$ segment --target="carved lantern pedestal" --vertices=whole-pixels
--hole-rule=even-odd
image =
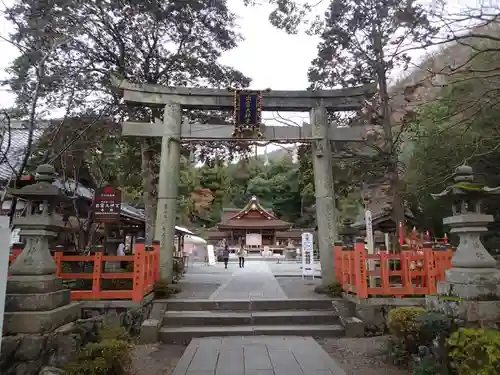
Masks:
[[[459,235],[460,241],[452,260],[452,268],[445,272],[445,280],[438,283],[437,288],[438,296],[428,296],[427,299],[429,307],[443,311],[453,316],[481,326],[493,325],[500,320],[500,269],[496,269],[496,261],[487,251],[481,241],[480,235],[487,231],[487,225],[494,221],[493,216],[481,213],[481,202],[487,196],[500,193],[500,188],[489,188],[474,181],[474,174],[471,167],[464,165],[457,168],[454,175],[454,184],[445,189],[442,193],[432,195],[434,199],[447,199],[452,204],[453,216],[444,219],[443,223],[451,228],[450,232]]]
[[[13,225],[20,229],[20,234],[26,243],[23,250],[8,270],[11,275],[7,283],[7,293],[5,307],[4,334],[33,333],[43,334],[51,331],[78,318],[80,313],[80,304],[71,302],[70,290],[63,288],[62,280],[56,276],[56,265],[49,251],[49,240],[57,236],[63,225],[62,220],[54,214],[54,208],[56,204],[68,198],[62,194],[59,188],[52,184],[55,179],[55,169],[49,165],[40,165],[36,171],[36,183],[22,188],[10,190],[10,194],[28,202],[28,208],[25,216],[16,218]]]

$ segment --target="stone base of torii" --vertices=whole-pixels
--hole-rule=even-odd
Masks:
[[[232,111],[234,107],[234,94],[228,90],[199,88],[172,87],[150,84],[138,85],[113,77],[113,84],[119,89],[123,90],[123,96],[128,105],[137,105],[164,109],[163,121],[156,119],[154,123],[124,122],[122,134],[126,136],[162,137],[162,142],[155,239],[161,241],[160,260],[160,277],[168,281],[172,280],[174,231],[177,205],[181,142],[207,140],[231,140],[235,125],[190,124],[182,120],[182,109],[203,109]],[[332,141],[355,142],[363,141],[369,129],[362,126],[339,128],[334,124],[328,124],[327,111],[354,111],[362,107],[367,99],[375,93],[375,87],[371,85],[360,87],[335,90],[301,91],[271,91],[263,94],[262,111],[287,111],[300,112],[309,111],[311,124],[300,127],[268,126],[261,126],[262,137],[260,141],[286,143],[312,143],[316,206],[318,230],[317,234],[323,284],[327,285],[335,280],[334,267],[333,245],[337,237],[334,186],[332,172]]]

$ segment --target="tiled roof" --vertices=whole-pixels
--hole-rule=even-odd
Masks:
[[[13,174],[17,172],[22,162],[27,147],[29,134],[28,129],[18,129],[14,128],[4,134],[0,148],[1,152],[0,158],[2,159],[0,165],[0,180],[9,180]],[[43,133],[43,129],[35,129],[33,132],[33,145],[39,140]],[[6,154],[4,159],[4,153]]]
[[[11,177],[19,168],[27,148],[29,131],[26,125],[19,121],[15,121],[15,126],[13,125],[9,132],[6,132],[2,140],[1,149],[2,153],[0,156],[3,160],[2,154],[6,151],[5,160],[0,165],[0,180],[8,181]],[[54,184],[69,193],[92,200],[94,196],[94,190],[86,187],[80,183],[76,184],[75,190],[75,182],[71,181],[64,182],[60,179],[57,179]],[[144,210],[135,208],[125,203],[121,203],[121,215],[134,219],[141,220],[145,219]],[[38,128],[33,131],[33,145],[41,138],[45,128],[49,125],[49,121],[37,123]]]
[[[278,219],[273,220],[261,219],[241,219],[239,220],[230,220],[228,223],[224,224],[223,223],[219,224],[220,229],[226,227],[224,226],[241,228],[248,227],[271,227],[269,228],[276,227],[290,227],[291,224]]]

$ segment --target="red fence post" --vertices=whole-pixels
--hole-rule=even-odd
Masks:
[[[143,300],[144,286],[144,264],[145,252],[144,248],[142,249],[137,249],[134,255],[133,282],[132,300],[135,302],[139,302]]]
[[[380,262],[380,273],[381,277],[380,278],[382,293],[384,295],[390,295],[389,270],[389,257],[390,257],[389,253],[384,251],[379,254]]]
[[[356,241],[354,251],[354,267],[356,274],[355,279],[356,287],[356,291],[359,298],[368,298],[367,272],[366,257],[365,243],[363,238],[357,238]]]
[[[61,252],[56,252],[54,258],[56,265],[56,276],[59,277],[61,276],[62,272],[62,266],[63,262],[62,261],[63,253]]]
[[[411,255],[413,255],[408,248],[399,254],[400,256],[401,278],[402,283],[405,294],[410,295],[413,293],[413,287],[411,265]]]
[[[160,274],[160,241],[158,240],[153,240],[153,255],[154,253],[153,261],[154,282],[155,284],[158,280],[159,282]]]
[[[424,260],[425,278],[425,282],[427,290],[427,294],[431,295],[436,294],[437,289],[436,280],[436,271],[434,255],[432,249],[432,243],[428,242],[423,243]]]
[[[343,243],[340,241],[335,241],[334,246],[334,251],[335,267],[334,271],[335,273],[335,277],[338,283],[342,284],[342,266],[343,268],[342,259],[342,251]]]
[[[102,266],[103,258],[103,252],[99,252],[94,254],[93,259],[94,262],[93,267],[93,275],[92,294],[91,298],[94,299],[100,299],[101,283]]]

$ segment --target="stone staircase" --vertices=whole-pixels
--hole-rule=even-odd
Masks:
[[[303,299],[271,300],[233,300],[229,301],[201,300],[188,300],[171,300],[155,301],[149,319],[144,322],[141,329],[141,339],[143,343],[160,341],[166,343],[187,343],[193,338],[217,336],[289,335],[300,336],[327,337],[340,337],[346,334],[345,318],[338,315],[344,312],[333,309],[331,300]]]

